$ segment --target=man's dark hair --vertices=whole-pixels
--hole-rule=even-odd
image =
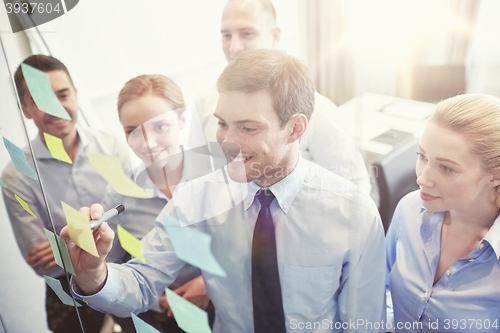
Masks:
[[[23,63],[35,68],[44,72],[48,72],[57,70],[61,70],[65,72],[68,76],[72,85],[74,85],[68,70],[66,66],[62,62],[55,58],[51,56],[41,55],[32,55],[24,60]],[[27,87],[24,78],[21,66],[21,64],[17,69],[14,75],[15,84],[22,104],[25,105],[24,96],[25,91]]]

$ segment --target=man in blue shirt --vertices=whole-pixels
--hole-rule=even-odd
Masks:
[[[369,176],[363,158],[347,134],[345,127],[338,114],[337,107],[331,100],[315,91],[315,98],[314,111],[308,123],[308,129],[302,137],[299,143],[299,150],[303,158],[313,162],[343,177],[360,186],[369,194],[371,188]],[[229,0],[224,8],[222,15],[220,34],[221,32],[222,47],[225,57],[228,62],[241,53],[251,50],[262,49],[273,49],[279,44],[281,33],[276,21],[276,11],[270,0]],[[197,113],[208,143],[216,140],[217,120],[214,115],[218,99],[218,92],[215,84],[211,84],[200,93],[195,101]],[[194,131],[190,137],[193,141],[197,138]]]
[[[105,264],[104,260],[115,236],[106,223],[100,227],[96,245],[101,258],[94,257],[77,247],[70,239],[67,228],[60,233],[68,242],[76,272],[72,287],[76,295],[95,307],[122,316],[147,310],[174,279],[185,263],[177,257],[169,235],[164,227],[175,227],[194,228],[212,236],[211,251],[226,273],[226,278],[202,270],[209,295],[217,311],[213,332],[289,332],[294,331],[317,332],[374,332],[382,329],[385,304],[385,255],[383,230],[376,207],[370,197],[349,181],[302,158],[297,144],[307,127],[314,105],[314,86],[308,69],[303,63],[281,51],[260,49],[243,53],[231,61],[218,80],[219,99],[215,114],[219,121],[217,135],[229,163],[226,168],[187,183],[157,217],[154,230],[142,239],[142,249],[147,265],[135,259],[124,265]],[[91,208],[81,208],[82,213],[97,218],[103,211],[99,204]]]
[[[52,250],[43,228],[59,233],[66,223],[61,200],[73,207],[88,205],[101,200],[107,183],[90,163],[87,153],[96,153],[119,157],[125,166],[128,162],[127,150],[114,136],[95,130],[81,127],[76,125],[79,107],[76,89],[65,65],[54,57],[42,55],[32,55],[22,62],[46,73],[49,77],[52,90],[69,116],[70,120],[61,119],[41,111],[35,103],[26,84],[21,66],[16,71],[14,77],[23,112],[26,117],[33,120],[38,129],[38,134],[31,142],[31,147],[35,156],[44,191],[43,195],[38,181],[28,177],[16,170],[12,162],[3,170],[2,178],[8,187],[2,188],[4,200],[18,245],[24,258],[39,276],[46,275],[60,280],[63,286],[69,288],[64,270],[56,265]],[[75,308],[63,304],[52,290],[47,285],[46,300],[47,317],[49,328],[54,332],[77,332],[81,331]],[[97,332],[103,323],[103,314],[84,306],[79,313],[86,331]],[[49,151],[45,142],[44,133],[60,138],[66,152],[73,163],[69,164],[53,157]],[[35,216],[28,214],[16,199],[16,194],[27,203]],[[27,146],[24,150],[26,159],[34,170],[31,150]]]

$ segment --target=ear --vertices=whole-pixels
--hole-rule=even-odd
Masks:
[[[493,188],[494,187],[496,187],[500,185],[500,173],[498,174],[494,174],[489,181],[489,186]]]
[[[289,121],[287,125],[289,133],[288,142],[288,143],[292,143],[300,139],[304,133],[307,128],[308,124],[308,122],[307,118],[303,113],[299,113],[299,114],[294,115]]]
[[[275,26],[276,27],[273,27],[271,32],[273,37],[273,47],[274,47],[279,43],[281,34],[281,31],[279,27]]]
[[[186,120],[184,115],[183,113],[180,117],[179,122],[179,127],[181,130],[184,129],[186,122]]]
[[[28,91],[24,91],[24,96],[20,96],[20,105],[23,113],[27,119],[31,119],[33,118],[30,111],[30,108],[26,102],[27,99],[31,99],[30,104],[34,105],[34,102],[31,95]]]

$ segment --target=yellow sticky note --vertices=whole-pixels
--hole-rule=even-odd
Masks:
[[[30,209],[28,205],[25,201],[15,194],[15,197],[24,209],[29,213],[36,218],[38,217],[30,210]]]
[[[145,259],[142,253],[141,243],[140,240],[135,237],[129,232],[119,225],[118,224],[117,230],[117,234],[121,245],[123,249],[133,256],[145,263]]]
[[[61,202],[68,226],[71,240],[80,247],[80,248],[97,257],[99,257],[95,243],[93,234],[89,224],[89,219],[82,214],[65,203]]]
[[[62,139],[59,138],[51,135],[47,133],[44,133],[44,136],[47,147],[53,157],[62,161],[66,162],[70,164],[74,164],[65,150],[63,144]]]
[[[137,184],[125,174],[121,165],[121,162],[119,158],[99,154],[89,153],[88,155],[90,162],[94,167],[101,174],[117,193],[127,196],[139,198],[152,198],[152,196],[143,191]]]

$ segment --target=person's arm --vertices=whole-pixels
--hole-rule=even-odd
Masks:
[[[385,319],[385,248],[383,227],[378,213],[374,212],[375,208],[370,211],[363,207],[354,208],[362,212],[353,217],[353,229],[350,236],[353,240],[353,245],[346,255],[345,263],[342,270],[341,291],[338,298],[338,316],[342,322],[356,322],[356,328],[353,332],[377,332],[365,324],[369,322],[381,324]],[[386,332],[382,328],[379,332]]]
[[[207,291],[204,282],[203,278],[201,275],[189,281],[180,287],[174,290],[173,291],[201,309],[206,310],[209,303],[209,299]],[[167,310],[167,316],[171,317],[173,314],[171,309],[164,293],[160,299],[160,306]]]
[[[162,216],[168,211],[173,214],[174,208],[173,204],[168,204],[160,214],[155,223],[155,228],[141,240],[142,252],[147,264],[137,259],[133,259],[122,265],[104,263],[104,259],[111,246],[114,234],[107,224],[103,223],[97,231],[95,239],[100,258],[94,257],[79,248],[70,240],[67,229],[63,229],[62,235],[66,241],[77,276],[72,279],[71,288],[76,297],[87,302],[94,308],[114,314],[121,317],[128,317],[131,313],[138,314],[151,308],[158,300],[166,287],[172,283],[185,263],[177,258],[169,237],[163,225]],[[102,214],[103,208],[95,204],[92,213],[98,209]],[[93,218],[99,218],[100,214],[96,214]]]
[[[386,286],[387,322],[391,323],[390,327],[395,328],[394,321],[394,315],[392,297],[389,286],[390,273],[395,263],[396,259],[396,245],[398,241],[398,228],[401,212],[400,206],[398,204],[386,235]],[[388,331],[394,332],[394,329],[392,330],[386,330]]]
[[[301,149],[307,149],[311,159],[315,163],[337,174],[361,187],[365,193],[369,193],[371,188],[370,181],[366,166],[362,157],[351,138],[349,138],[337,114],[337,107],[329,100],[326,97],[316,94],[316,98],[315,107],[306,132],[302,138],[303,142],[300,143]]]
[[[46,214],[39,210],[44,208],[39,206],[35,198],[35,189],[40,187],[34,181],[32,182],[23,175],[12,169],[10,164],[1,177],[9,188],[2,188],[4,201],[18,246],[24,258],[37,274],[41,276],[46,275],[54,277],[60,275],[64,272],[60,267],[56,265],[53,253],[44,231],[44,224],[42,220]],[[26,202],[35,216],[33,216],[24,209],[15,197],[15,194]]]
[[[76,275],[74,277],[81,291],[86,295],[91,295],[96,293],[102,289],[106,280],[108,271],[105,261],[106,256],[111,249],[114,237],[114,233],[104,221],[94,233],[94,239],[99,257],[96,257],[83,250],[74,243],[70,238],[68,226],[63,227],[60,236],[65,239],[71,259]],[[91,208],[83,207],[78,211],[91,219],[99,219],[104,212],[102,205],[95,204]]]

